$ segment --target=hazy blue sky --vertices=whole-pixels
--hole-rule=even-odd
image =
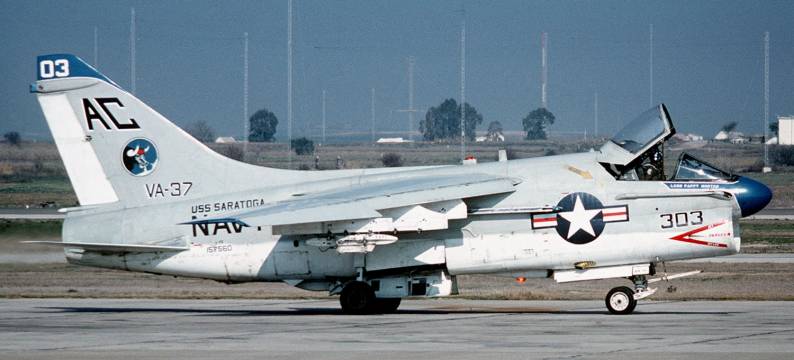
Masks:
[[[675,1],[653,2],[597,1],[294,1],[294,134],[314,136],[320,133],[321,91],[327,89],[329,133],[370,127],[370,88],[377,88],[377,130],[390,131],[407,129],[407,116],[394,110],[407,108],[407,56],[415,55],[415,106],[423,110],[449,97],[459,98],[460,9],[465,5],[467,25],[467,99],[486,118],[482,130],[490,120],[499,120],[509,129],[519,129],[521,118],[540,104],[540,32],[546,30],[549,37],[549,109],[558,116],[552,131],[593,131],[593,93],[599,92],[600,132],[608,134],[649,106],[649,24],[654,23],[654,102],[666,102],[680,131],[713,135],[721,124],[735,120],[742,131],[761,133],[762,85],[762,35],[771,32],[771,117],[794,112],[794,1]],[[130,8],[134,6],[137,14],[137,96],[180,126],[196,120],[207,120],[219,134],[239,135],[242,131],[242,33],[250,33],[250,112],[266,106],[281,120],[278,136],[286,136],[287,1],[0,1],[0,6],[0,72],[0,131],[17,130],[27,137],[49,137],[45,122],[34,96],[28,93],[28,84],[35,79],[35,57],[39,54],[69,51],[93,63],[93,27],[99,28],[99,69],[126,89],[130,84],[129,32]]]

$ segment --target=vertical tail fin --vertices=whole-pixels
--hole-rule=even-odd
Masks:
[[[55,54],[37,57],[37,82],[30,87],[36,94],[79,201],[83,205],[103,204],[120,201],[129,206],[151,202],[185,199],[250,188],[265,185],[255,180],[260,179],[270,184],[288,179],[290,171],[258,167],[235,161],[217,154],[182,130],[79,58],[68,54]]]

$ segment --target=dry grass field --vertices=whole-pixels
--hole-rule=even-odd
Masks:
[[[30,205],[35,206],[48,201],[56,202],[56,206],[72,206],[77,203],[54,144],[48,143],[22,143],[20,147],[0,143],[0,206],[11,207]],[[400,156],[403,166],[446,165],[459,163],[460,148],[458,143],[418,143],[409,144],[334,144],[316,147],[315,155],[293,155],[292,169],[315,169],[315,156],[319,170],[337,168],[337,164],[343,168],[370,168],[383,166],[383,156],[388,153],[394,153]],[[771,186],[775,194],[770,207],[794,207],[794,170],[780,167],[776,172],[765,174],[754,172],[760,170],[761,146],[756,144],[740,145],[721,143],[685,143],[666,147],[668,171],[672,171],[678,155],[683,151],[687,151],[724,169],[751,176]],[[548,155],[581,152],[599,147],[604,139],[587,141],[554,139],[545,141],[525,141],[502,143],[481,143],[469,144],[466,151],[482,162],[496,161],[498,149],[507,149],[510,159],[527,158]],[[250,143],[244,158],[246,162],[269,167],[288,168],[286,144],[262,143]],[[240,153],[238,144],[209,144],[213,149],[224,155]]]
[[[59,206],[72,206],[76,204],[76,199],[72,191],[62,163],[54,145],[49,143],[24,143],[19,147],[0,143],[0,207],[14,207],[39,204],[48,201],[53,201]],[[292,169],[315,169],[315,156],[319,158],[318,164],[320,170],[337,168],[337,158],[342,169],[383,167],[382,157],[389,152],[399,154],[404,166],[441,165],[458,163],[460,151],[459,144],[433,143],[435,144],[416,143],[385,145],[359,144],[317,146],[314,155],[293,156]],[[498,149],[507,148],[510,155],[516,158],[536,157],[547,154],[579,152],[596,145],[587,143],[568,142],[560,144],[549,141],[538,141],[503,144],[469,145],[467,153],[474,154],[481,162],[496,161]],[[250,143],[244,158],[246,162],[263,166],[282,168],[288,168],[286,144]],[[242,145],[209,144],[213,149],[222,154],[227,155],[237,152],[234,148]]]
[[[326,298],[328,293],[306,291],[281,283],[250,283],[229,285],[215,281],[90,268],[60,263],[0,263],[0,298],[59,298],[68,297],[91,298],[162,298],[185,299],[231,299],[235,298],[258,299],[287,298]],[[653,284],[660,289],[653,299],[660,300],[674,299],[681,300],[711,299],[716,300],[794,300],[794,282],[790,281],[790,275],[794,270],[794,264],[745,263],[737,264],[709,263],[671,263],[666,266],[669,273],[699,270],[706,272],[691,277]],[[602,280],[576,283],[557,284],[552,279],[528,279],[523,285],[510,278],[483,275],[459,276],[460,297],[475,299],[526,300],[575,299],[602,299],[608,290],[616,286],[629,285],[628,281],[621,279]]]

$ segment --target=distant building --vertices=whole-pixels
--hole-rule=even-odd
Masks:
[[[237,141],[232,137],[217,137],[214,142],[217,143],[221,144],[236,143]]]
[[[781,145],[794,145],[794,116],[779,116],[778,119],[778,143]]]
[[[714,138],[715,141],[721,141],[735,143],[743,143],[747,140],[744,134],[740,132],[736,131],[732,131],[728,132],[722,130],[716,134]]]
[[[401,137],[396,137],[394,138],[381,138],[377,140],[377,143],[381,144],[400,143],[408,143],[413,141],[409,140],[408,140]]]
[[[675,139],[682,142],[686,142],[703,141],[704,137],[700,135],[689,133],[677,133],[672,137]]]
[[[495,133],[493,134],[482,136],[476,136],[475,138],[475,142],[504,142],[505,138],[503,134],[499,133]]]

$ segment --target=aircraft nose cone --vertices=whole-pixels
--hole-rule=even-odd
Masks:
[[[773,194],[770,188],[758,181],[745,177],[740,177],[736,186],[737,191],[735,193],[738,203],[741,209],[742,217],[749,216],[756,213],[761,210],[771,201]]]

